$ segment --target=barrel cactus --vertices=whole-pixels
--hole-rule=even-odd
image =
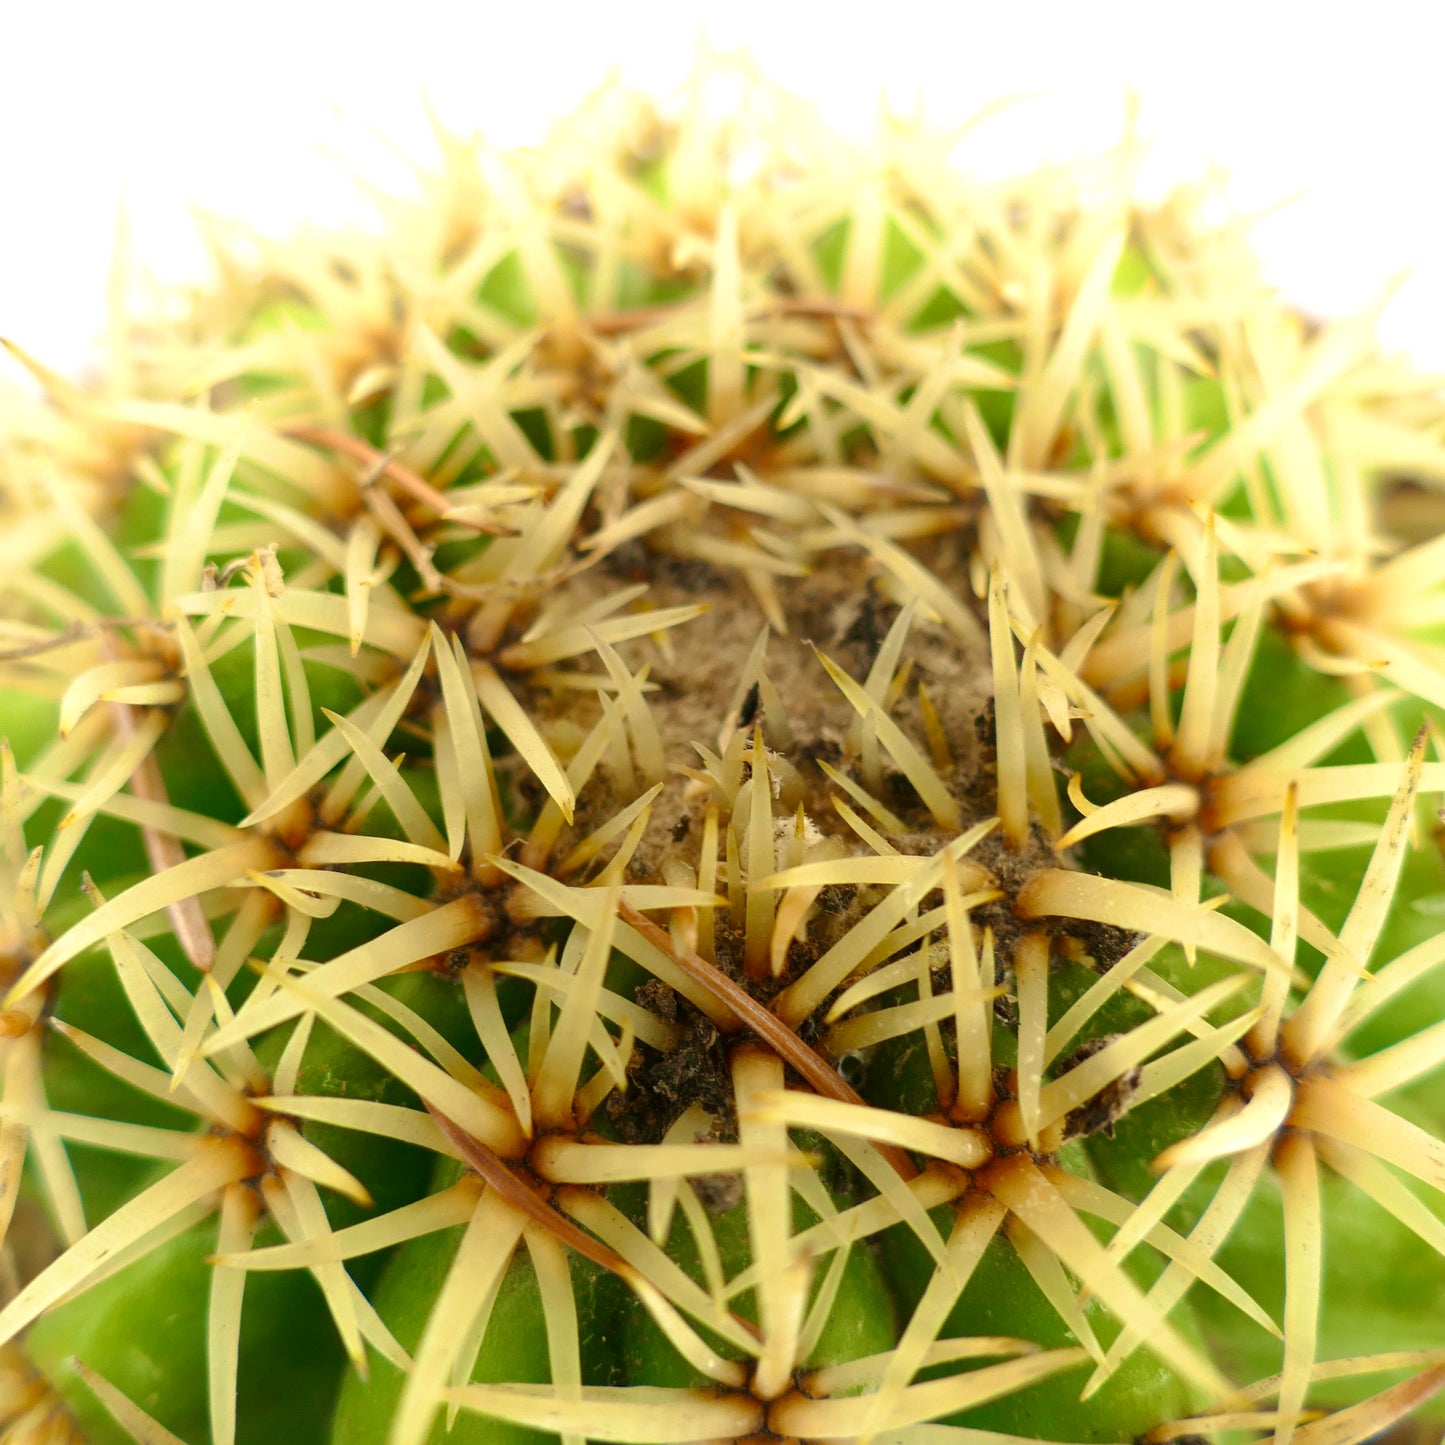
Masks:
[[[420,197],[385,202],[381,227],[274,243],[218,230],[215,286],[116,328],[111,370],[79,388],[12,344],[47,396],[6,404],[1,491],[0,1218],[5,1227],[0,1403],[11,1442],[865,1441],[920,1445],[1209,1438],[1345,1445],[1432,1415],[1445,1375],[1442,854],[1445,409],[1433,382],[1377,355],[1368,320],[1315,325],[1262,284],[1241,231],[1204,224],[1195,192],[1141,206],[1118,156],[1096,170],[983,184],[955,170],[948,137],[899,125],[854,148],[785,96],[749,80],[719,121],[701,84],[671,110],[610,88],[531,154],[448,141]]]

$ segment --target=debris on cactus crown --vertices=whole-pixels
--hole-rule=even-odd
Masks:
[[[1127,155],[1086,201],[1068,174],[983,185],[955,169],[950,138],[897,126],[852,149],[787,97],[750,81],[727,121],[710,118],[700,83],[674,113],[609,88],[533,155],[449,142],[420,202],[388,202],[383,230],[273,244],[217,232],[220,281],[179,320],[118,325],[113,374],[84,392],[11,345],[50,397],[10,404],[0,439],[0,791],[0,1220],[8,1225],[0,1398],[14,1441],[383,1441],[498,1440],[947,1442],[1233,1438],[1350,1445],[1430,1407],[1445,1382],[1444,938],[1438,796],[1445,788],[1445,540],[1433,520],[1445,471],[1445,409],[1435,382],[1376,356],[1369,321],[1310,325],[1259,282],[1241,232],[1202,226],[1192,194],[1146,209],[1130,198]]]

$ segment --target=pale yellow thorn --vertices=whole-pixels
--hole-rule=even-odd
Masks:
[[[519,705],[491,664],[484,659],[471,659],[471,674],[481,703],[561,810],[566,823],[572,824],[576,799],[570,782],[552,750],[524,709]]]
[[[1212,511],[1205,515],[1203,547],[1191,568],[1196,590],[1187,680],[1178,728],[1169,753],[1171,765],[1188,777],[1201,776],[1211,764],[1209,755],[1219,677],[1221,608],[1218,568],[1218,548]]]
[[[578,1088],[590,1031],[610,957],[616,929],[620,889],[612,886],[603,893],[597,925],[589,934],[570,989],[565,998],[545,1054],[533,1078],[531,1089],[534,1119],[541,1128],[567,1128],[573,1124],[573,1096]]]
[[[1270,1150],[1268,1145],[1261,1145],[1252,1151],[1234,1158],[1224,1179],[1189,1238],[1190,1245],[1200,1247],[1209,1258],[1216,1253],[1253,1195]],[[1148,1300],[1164,1316],[1168,1315],[1194,1282],[1194,1276],[1177,1263],[1171,1263],[1150,1289]],[[1147,1331],[1130,1324],[1110,1346],[1104,1365],[1091,1376],[1083,1391],[1083,1398],[1088,1398],[1107,1380],[1120,1363],[1147,1339]]]
[[[1438,1022],[1359,1061],[1336,1067],[1333,1072],[1336,1078],[1361,1097],[1370,1098],[1407,1085],[1445,1065],[1445,1021]]]
[[[1147,1334],[1155,1352],[1175,1369],[1213,1393],[1226,1394],[1229,1386],[1217,1370],[1200,1357],[1135,1285],[1105,1254],[1102,1246],[1032,1161],[1017,1155],[989,1169],[985,1181],[987,1189],[1025,1222],[1076,1276],[1122,1320]]]
[[[753,1436],[764,1426],[764,1405],[749,1393],[731,1391],[717,1392],[637,1386],[627,1387],[583,1386],[574,1403],[558,1398],[550,1385],[512,1384],[471,1384],[441,1392],[437,1398],[534,1431],[579,1433],[597,1442],[620,1442],[624,1445],[706,1445],[710,1442],[739,1440]],[[393,1437],[388,1445],[420,1445],[423,1435],[416,1433]]]
[[[1358,983],[1357,966],[1367,964],[1383,928],[1410,844],[1414,801],[1422,779],[1427,731],[1422,727],[1414,742],[1375,849],[1339,938],[1340,952],[1327,960],[1312,988],[1281,1031],[1282,1045],[1294,1061],[1302,1065],[1315,1059],[1335,1029]]]
[[[0,1342],[9,1341],[63,1297],[83,1291],[116,1253],[225,1186],[246,1177],[254,1165],[254,1154],[241,1140],[230,1138],[216,1141],[116,1210],[35,1277],[0,1312]]]
[[[940,828],[956,832],[961,825],[961,814],[958,803],[929,761],[892,718],[881,710],[865,689],[822,653],[817,653],[819,660],[835,684],[862,718],[872,718],[877,729],[880,741],[918,794]]]
[[[387,1445],[419,1445],[427,1438],[455,1358],[476,1325],[484,1330],[493,1308],[497,1289],[522,1234],[524,1218],[490,1189],[481,1193],[443,1284],[439,1290],[416,1351],[412,1371],[405,1381],[389,1435]]]
[[[1022,1389],[1039,1380],[1077,1366],[1089,1358],[1084,1349],[1072,1348],[1033,1353],[1002,1363],[905,1386],[889,1399],[891,1408],[876,1421],[879,1432],[900,1432],[938,1417],[959,1412]],[[841,1398],[813,1400],[795,1392],[769,1410],[769,1425],[791,1438],[814,1440],[854,1439],[860,1403],[856,1400]]]
[[[1248,974],[1237,974],[1217,981],[1197,994],[1186,997],[1157,1016],[1116,1037],[1066,1073],[1044,1085],[1039,1100],[1038,1126],[1041,1130],[1062,1119],[1149,1056],[1177,1034],[1184,1031],[1211,1010],[1235,995],[1250,981]]]
[[[1250,1095],[1243,1109],[1163,1151],[1149,1166],[1156,1173],[1179,1167],[1191,1167],[1245,1152],[1273,1139],[1287,1120],[1294,1098],[1293,1082],[1278,1064],[1269,1064],[1250,1077]]]
[[[176,615],[174,635],[180,647],[191,698],[217,756],[248,807],[253,810],[260,807],[271,791],[264,773],[253,757],[214,679],[195,631],[184,616]]]
[[[380,789],[409,842],[446,856],[446,842],[401,775],[397,764],[387,757],[371,731],[360,727],[348,717],[323,707],[322,712],[338,731]]]
[[[1297,1128],[1348,1144],[1393,1165],[1438,1190],[1445,1191],[1445,1143],[1423,1129],[1322,1073],[1314,1073],[1299,1084],[1290,1123]]]
[[[236,1403],[243,1297],[247,1277],[241,1271],[212,1271],[208,1301],[206,1346],[209,1405],[214,1445],[234,1445],[236,1422]],[[218,1254],[243,1254],[249,1250],[260,1215],[253,1193],[242,1185],[228,1185],[223,1194],[217,1242]]]
[[[1287,789],[1281,814],[1276,856],[1270,942],[1272,948],[1287,965],[1294,966],[1300,929],[1298,785],[1292,781]],[[1289,992],[1288,975],[1271,972],[1265,979],[1261,996],[1262,1016],[1249,1035],[1250,1050],[1256,1058],[1272,1057],[1277,1044],[1280,1023]]]
[[[806,1393],[815,1398],[839,1396],[870,1385],[877,1387],[884,1376],[891,1370],[895,1352],[889,1351],[835,1365],[825,1366],[808,1372],[802,1377],[801,1384]],[[1034,1353],[1040,1348],[1032,1341],[1010,1336],[973,1336],[967,1337],[938,1338],[921,1353],[919,1368],[952,1364],[960,1361],[995,1356],[1010,1356]]]
[[[247,868],[266,869],[274,860],[273,847],[265,838],[248,837],[229,846],[191,858],[163,872],[144,879],[114,897],[72,926],[34,960],[6,995],[2,1007],[10,1009],[72,959],[110,934],[129,927],[172,903],[222,887]]]
[[[548,1134],[534,1146],[530,1159],[535,1171],[553,1184],[596,1185],[662,1178],[673,1175],[690,1176],[729,1172],[751,1163],[762,1163],[785,1170],[809,1167],[813,1157],[784,1143],[770,1156],[744,1144],[696,1143],[631,1145],[585,1142],[558,1134]]]
[[[1154,746],[1161,751],[1167,750],[1174,743],[1175,729],[1171,704],[1172,690],[1170,686],[1169,609],[1174,577],[1178,567],[1179,554],[1171,549],[1156,569],[1153,580],[1153,604],[1149,635],[1149,704]]]
[[[355,1176],[334,1161],[293,1126],[282,1120],[273,1120],[266,1133],[266,1146],[275,1164],[281,1168],[290,1170],[316,1183],[337,1191],[364,1208],[371,1208],[372,1200],[370,1194]]]
[[[469,659],[458,635],[452,634],[449,642],[434,621],[431,626],[432,643],[442,690],[442,706],[448,725],[448,737],[452,748],[466,824],[466,840],[471,846],[474,870],[482,857],[501,850],[503,831],[500,803],[477,690],[471,676]],[[453,838],[450,843],[454,851],[461,840]]]
[[[1166,818],[1174,822],[1185,822],[1197,815],[1201,799],[1197,788],[1188,783],[1168,783],[1131,792],[1107,804],[1095,805],[1082,798],[1079,774],[1073,774],[1069,786],[1069,796],[1078,808],[1081,799],[1087,805],[1078,809],[1086,815],[1058,840],[1058,849],[1069,848],[1089,837],[1112,828],[1134,826],[1159,818]]]
[[[1103,1364],[1104,1353],[1085,1312],[1084,1306],[1056,1255],[1050,1250],[1015,1216],[1006,1221],[1005,1232],[1018,1257],[1050,1307],[1097,1364]]]
[[[1445,1258],[1445,1222],[1424,1199],[1369,1153],[1352,1145],[1315,1134],[1315,1147],[1319,1159],[1365,1194],[1441,1256]]]
[[[1162,1219],[1101,1185],[1060,1168],[1052,1175],[1062,1195],[1077,1209],[1121,1227],[1105,1251],[1121,1263],[1135,1243],[1147,1242],[1278,1338],[1282,1333],[1267,1313],[1229,1273],[1216,1263],[1208,1249],[1162,1224]],[[1127,1247],[1120,1248],[1120,1235],[1144,1214]],[[1191,1183],[1198,1170],[1179,1171]]]
[[[1039,870],[1019,891],[1014,909],[1024,920],[1060,915],[1108,923],[1131,932],[1153,933],[1266,971],[1287,968],[1269,946],[1245,926],[1215,911],[1214,900],[1189,909],[1166,892],[1146,885],[1061,870]]]
[[[78,1358],[72,1358],[68,1363],[78,1377],[94,1394],[108,1412],[138,1445],[187,1445],[180,1438],[162,1426],[106,1379]],[[221,1426],[215,1426],[218,1445],[223,1445],[227,1438]]]
[[[1293,1434],[1294,1445],[1356,1445],[1363,1440],[1388,1438],[1391,1427],[1415,1412],[1445,1388],[1445,1365],[1436,1364],[1356,1405],[1343,1408],[1324,1417],[1302,1425]]]
[[[771,874],[775,865],[772,780],[760,725],[755,724],[750,752],[751,772],[748,787],[746,875],[750,879]],[[745,909],[744,942],[744,968],[751,977],[759,977],[766,971],[775,911],[775,900],[771,889],[748,887]]]
[[[1047,1024],[1047,1003],[1051,942],[1048,933],[1033,931],[1024,936],[1015,947],[1014,956],[1018,1011],[1017,1060],[1018,1099],[1023,1126],[1031,1148],[1037,1150],[1042,1123],[1040,1095],[1042,1091]]]
[[[1231,1075],[1247,1066],[1244,1056],[1237,1046],[1238,1042],[1259,1019],[1260,1009],[1249,1010],[1217,1028],[1204,1028],[1197,1024],[1189,1026],[1195,1036],[1189,1042],[1143,1065],[1140,1071],[1137,1087],[1131,1091],[1132,1107],[1136,1107],[1175,1087],[1212,1062],[1219,1062]]]
[[[1301,1416],[1315,1358],[1319,1310],[1321,1302],[1323,1236],[1318,1171],[1313,1144],[1308,1135],[1301,1133],[1284,1136],[1275,1151],[1274,1161],[1280,1180],[1284,1211],[1285,1304],[1284,1317],[1284,1361],[1279,1390],[1280,1424],[1275,1436],[1276,1445],[1289,1445]]]
[[[1167,943],[1163,936],[1153,935],[1137,944],[1094,982],[1050,1028],[1046,1037],[1044,1060],[1046,1065],[1052,1062],[1106,1002],[1128,982],[1138,970],[1146,966]]]
[[[484,1186],[475,1175],[465,1174],[455,1184],[396,1209],[322,1236],[258,1249],[246,1248],[213,1256],[207,1262],[221,1270],[240,1272],[281,1272],[355,1259],[468,1221]],[[437,1129],[438,1140],[445,1139]]]
[[[848,977],[914,908],[931,889],[938,886],[945,855],[959,859],[996,826],[997,819],[990,819],[968,830],[931,858],[927,858],[907,882],[901,883],[822,956],[812,967],[773,1000],[773,1011],[792,1027],[819,1007],[828,994]]]
[[[1026,511],[1024,494],[1016,479],[1005,473],[1004,463],[971,400],[963,408],[965,428],[981,483],[988,499],[987,517],[999,533],[1000,553],[992,568],[1008,578],[1009,589],[1015,594],[1013,612],[1029,631],[1049,625],[1047,590]]]
[[[978,1130],[963,1129],[891,1111],[798,1092],[778,1089],[759,1092],[749,1106],[750,1115],[760,1122],[812,1129],[824,1134],[839,1133],[858,1138],[891,1143],[973,1170],[991,1158],[992,1148]]]
[[[774,1400],[790,1386],[796,1365],[795,1346],[808,1293],[807,1274],[799,1278],[795,1266],[800,1257],[791,1243],[791,1209],[787,1167],[777,1161],[788,1145],[785,1123],[764,1116],[760,1098],[783,1091],[784,1071],[781,1060],[757,1046],[742,1046],[732,1052],[731,1061],[741,1152],[757,1160],[743,1164],[751,1251],[759,1267],[757,1291],[762,1344],[752,1383],[754,1393],[762,1400]]]
[[[557,1194],[557,1204],[612,1250],[667,1300],[719,1334],[734,1349],[746,1356],[757,1354],[758,1338],[723,1303],[719,1294],[712,1294],[697,1283],[665,1250],[666,1230],[660,1241],[643,1232],[623,1212],[594,1190],[564,1186]],[[734,1382],[740,1373],[737,1363],[718,1361],[703,1372],[723,1382]],[[650,1192],[655,1195],[660,1185],[655,1184]],[[705,1232],[710,1237],[711,1225],[706,1225]],[[693,1349],[703,1348],[699,1339]]]
[[[1028,803],[1027,770],[1017,669],[1001,571],[996,565],[990,572],[988,596],[989,632],[995,712],[996,782],[996,806],[1003,835],[1013,847],[1021,847],[1028,835]]]

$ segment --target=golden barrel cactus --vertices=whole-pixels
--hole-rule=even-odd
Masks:
[[[386,203],[380,228],[272,244],[218,233],[219,280],[164,316],[119,324],[110,373],[83,390],[12,345],[48,395],[8,403],[0,446],[0,975],[0,1218],[6,1225],[0,1404],[13,1442],[839,1442],[916,1445],[1204,1439],[1347,1445],[1429,1413],[1445,1378],[1442,855],[1445,408],[1433,382],[1377,355],[1368,321],[1312,325],[1261,283],[1240,231],[1205,226],[1194,194],[1148,209],[1130,198],[1126,159],[999,185],[958,173],[946,137],[901,126],[853,148],[785,96],[751,82],[723,121],[699,84],[671,111],[609,88],[534,154],[450,142],[419,199]]]

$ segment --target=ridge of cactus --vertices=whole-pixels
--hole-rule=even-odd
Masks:
[[[0,1427],[13,1445],[855,1441],[886,1445],[1198,1441],[1350,1445],[1445,1418],[1445,933],[1445,631],[1445,405],[1437,382],[1377,353],[1370,317],[1311,323],[1261,282],[1242,226],[1206,224],[1198,189],[1146,207],[1131,194],[1128,147],[1096,169],[981,183],[956,168],[949,137],[895,123],[858,148],[751,74],[725,120],[704,105],[705,74],[671,107],[607,87],[533,153],[441,138],[441,165],[372,229],[270,242],[216,223],[217,280],[161,316],[117,317],[111,370],[85,389],[6,340],[46,395],[0,397]]]

